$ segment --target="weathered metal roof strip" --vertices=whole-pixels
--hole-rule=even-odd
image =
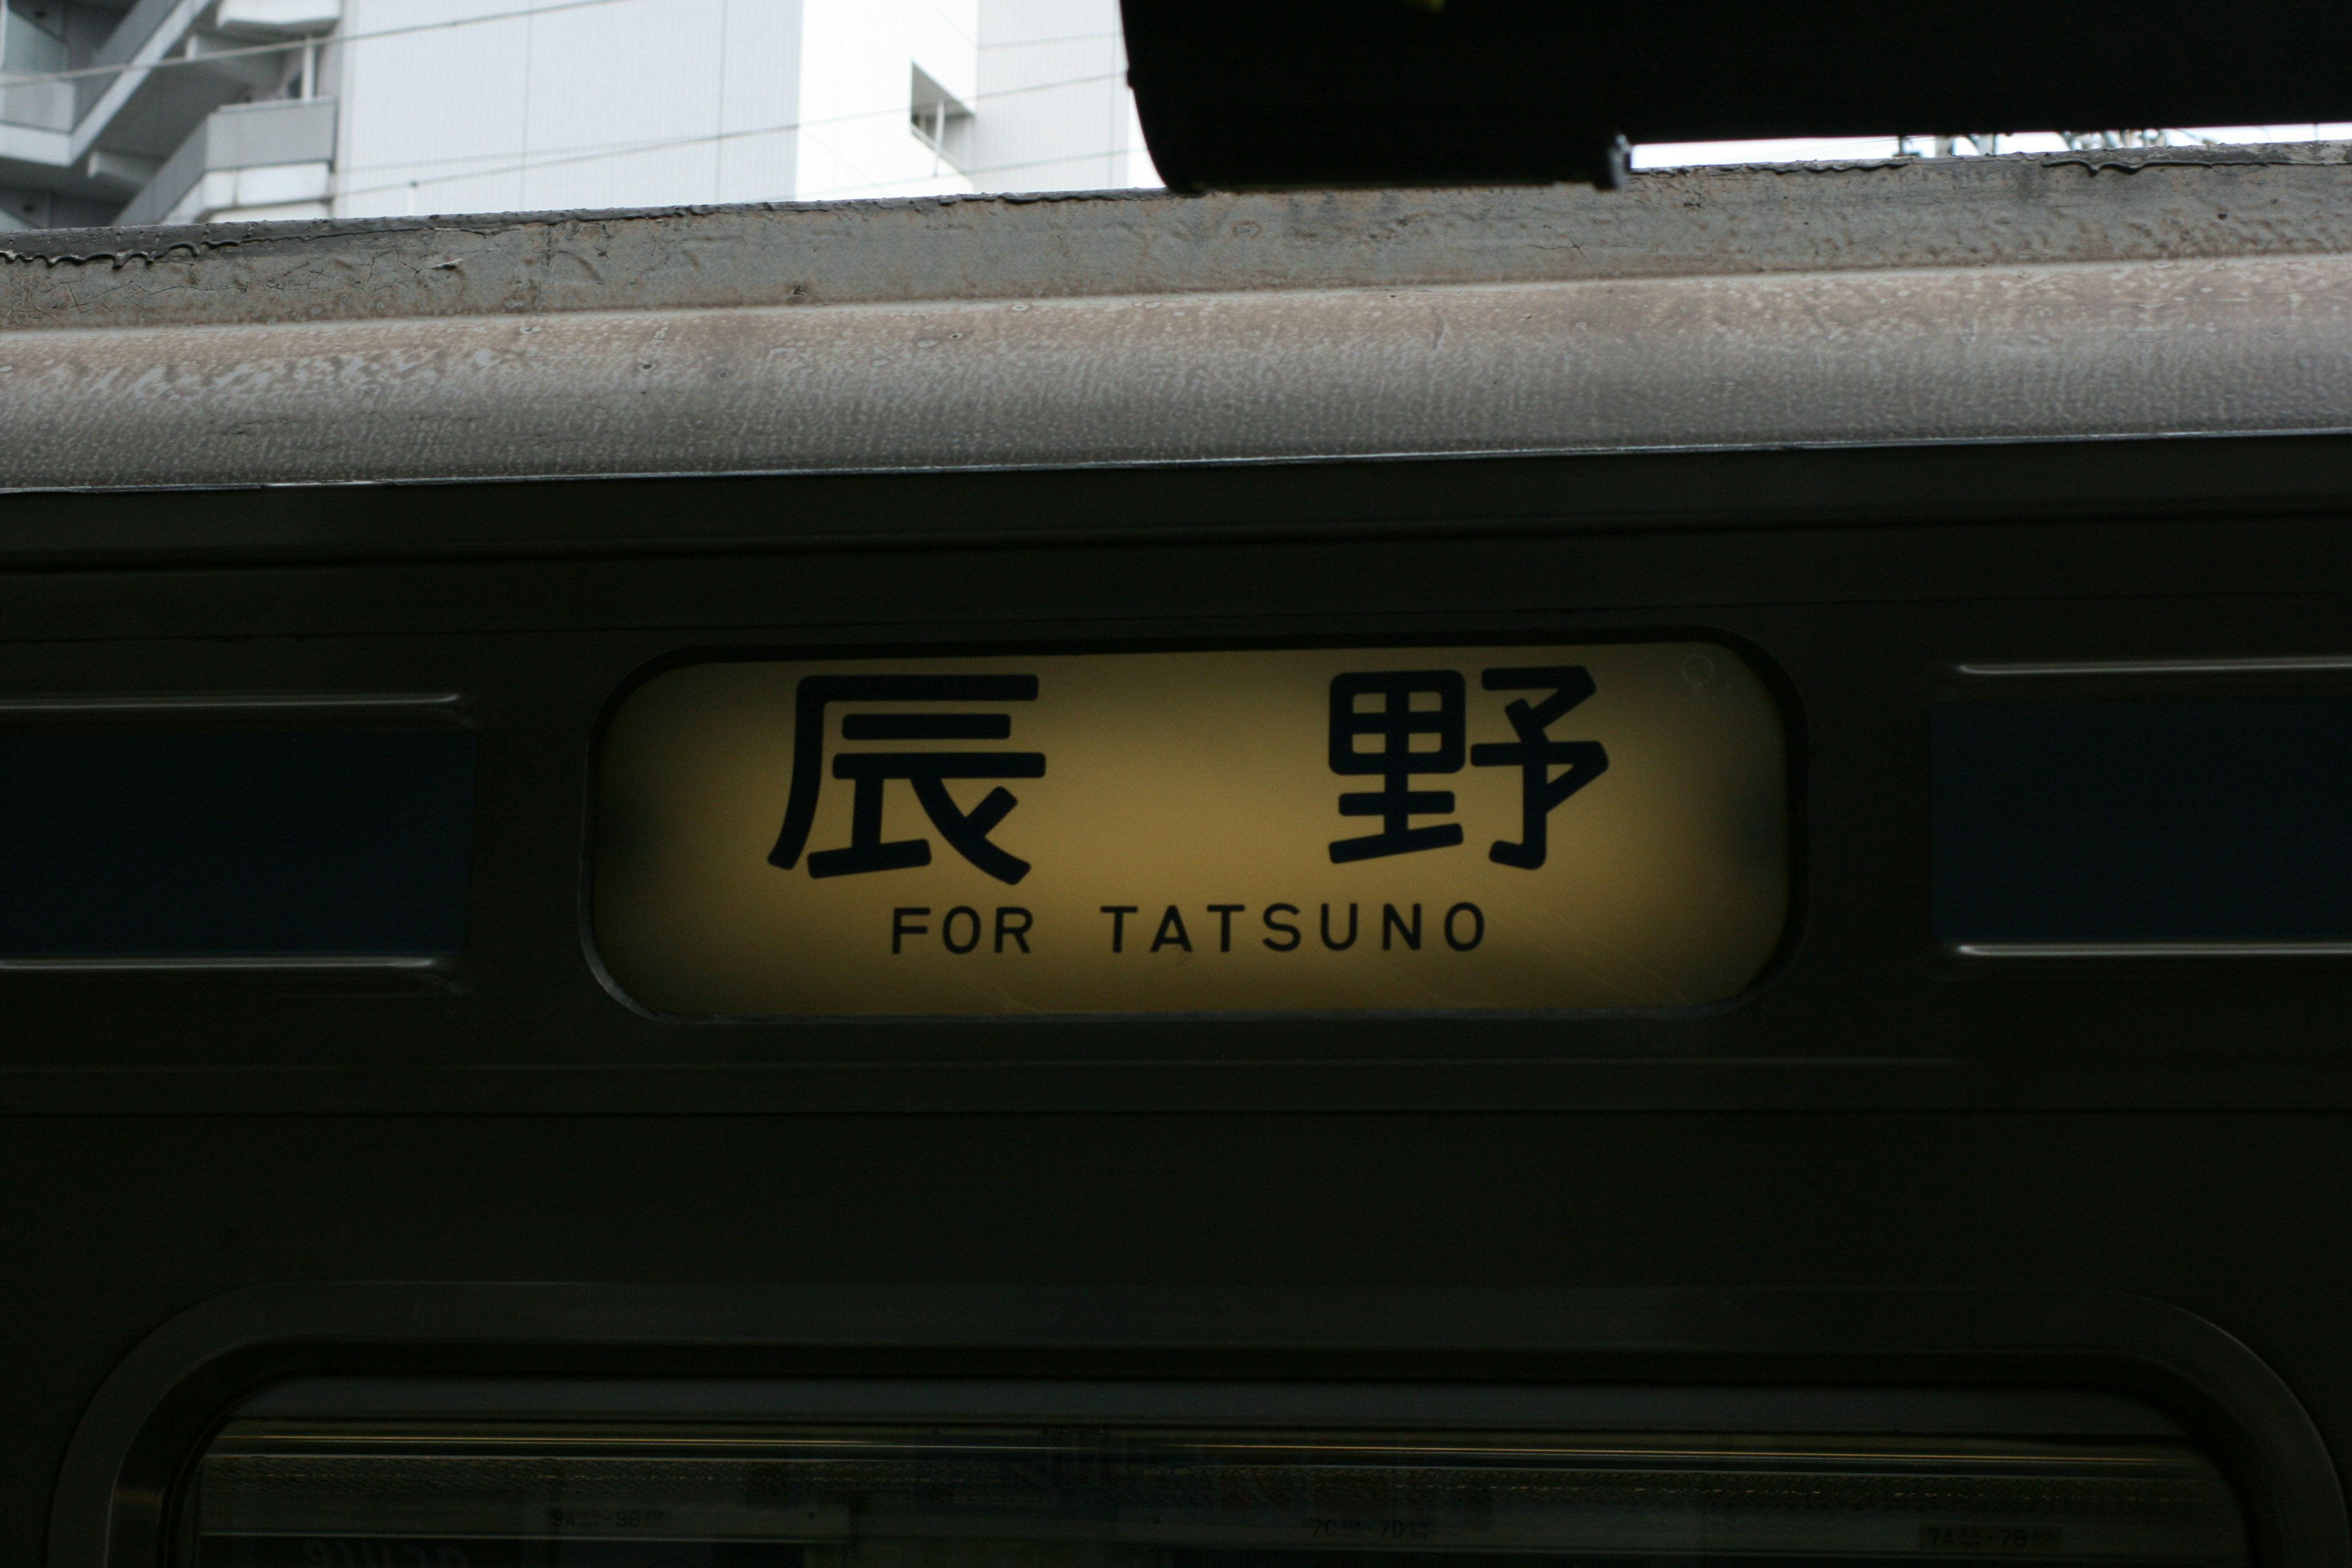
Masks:
[[[1633,190],[913,203],[651,215],[31,235],[1,258],[0,486],[35,488],[1280,460],[1310,458],[2246,434],[2352,428],[2352,170],[2329,148],[2183,164],[2148,156],[1645,174]]]

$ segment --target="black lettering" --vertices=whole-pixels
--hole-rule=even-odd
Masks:
[[[998,907],[995,911],[994,942],[993,951],[1002,954],[1008,936],[1014,941],[1023,953],[1030,953],[1027,937],[1033,924],[1032,911],[1022,907]]]
[[[930,912],[929,906],[920,907],[905,907],[894,909],[891,950],[894,955],[901,953],[903,937],[928,934],[929,927],[920,924],[908,924],[905,918],[908,916],[928,916]]]
[[[1300,929],[1297,926],[1275,918],[1277,910],[1295,916],[1300,912],[1298,907],[1288,903],[1274,903],[1265,908],[1262,918],[1268,930],[1287,936],[1287,942],[1281,942],[1270,936],[1263,940],[1265,946],[1274,951],[1286,952],[1295,951],[1300,946],[1302,939]]]
[[[1474,766],[1513,766],[1522,773],[1522,837],[1518,842],[1498,841],[1490,846],[1490,860],[1529,870],[1542,868],[1548,857],[1548,820],[1551,811],[1609,768],[1609,758],[1600,742],[1566,742],[1550,739],[1548,726],[1594,695],[1597,687],[1584,667],[1562,667],[1487,669],[1481,681],[1486,690],[1549,690],[1552,694],[1539,705],[1517,699],[1507,705],[1506,715],[1517,737],[1514,742],[1478,745],[1470,752]]]
[[[1456,808],[1454,792],[1412,789],[1412,776],[1458,773],[1465,757],[1465,687],[1458,670],[1349,672],[1334,677],[1329,690],[1329,764],[1340,776],[1379,775],[1384,786],[1377,791],[1342,793],[1338,809],[1342,816],[1377,816],[1383,821],[1382,832],[1331,842],[1328,852],[1335,865],[1456,845],[1465,841],[1459,824],[1411,826],[1414,815],[1449,815]],[[1362,739],[1376,742],[1374,751],[1359,750]],[[1415,698],[1432,698],[1430,708],[1416,706]],[[1414,743],[1424,737],[1432,743],[1424,750]],[[1367,711],[1359,705],[1369,698],[1374,705]]]
[[[1343,951],[1353,946],[1358,937],[1358,906],[1351,902],[1349,907],[1347,941],[1334,942],[1330,928],[1331,905],[1326,903],[1321,906],[1321,937],[1326,948],[1332,951]]]
[[[885,785],[892,779],[907,780],[935,829],[974,867],[1009,884],[1022,880],[1031,865],[992,843],[988,836],[1018,804],[1018,797],[999,785],[968,813],[957,805],[944,780],[1041,779],[1046,763],[1043,752],[840,752],[833,759],[832,777],[853,782],[850,845],[808,855],[809,874],[820,878],[925,866],[932,859],[929,839],[884,840]],[[785,817],[769,863],[788,870],[798,865],[814,823],[824,775],[823,758],[827,704],[859,702],[959,701],[1034,701],[1039,689],[1035,675],[890,675],[807,676],[797,688],[793,770]],[[843,716],[843,741],[1005,740],[1011,735],[1012,717],[1008,714],[866,713]]]
[[[1113,920],[1110,949],[1115,954],[1123,952],[1123,928],[1125,916],[1139,911],[1137,906],[1102,906],[1100,911],[1111,916]]]
[[[1176,906],[1171,905],[1167,908],[1151,944],[1150,951],[1156,952],[1166,945],[1181,945],[1184,952],[1192,952],[1192,945]]]
[[[1381,945],[1384,952],[1391,949],[1391,936],[1402,936],[1409,949],[1418,952],[1422,946],[1423,905],[1416,903],[1412,906],[1412,920],[1409,928],[1394,905],[1383,904]]]
[[[959,906],[950,910],[943,918],[940,931],[943,944],[950,952],[959,954],[969,953],[976,948],[981,939],[982,923],[977,910],[968,906]],[[971,923],[970,939],[959,944],[953,934],[953,923],[959,916],[967,918]]]
[[[1208,911],[1220,915],[1219,952],[1231,952],[1231,937],[1232,919],[1234,914],[1244,910],[1246,906],[1239,904],[1207,905]]]
[[[1483,941],[1486,931],[1483,911],[1475,903],[1460,902],[1449,909],[1444,921],[1444,934],[1449,947],[1457,952],[1467,952],[1476,948]],[[1466,913],[1474,923],[1471,933],[1466,941],[1458,938],[1455,930],[1457,917]]]

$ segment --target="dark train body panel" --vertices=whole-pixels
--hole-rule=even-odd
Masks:
[[[466,735],[472,764],[462,940],[415,921],[355,961],[254,937],[242,953],[0,953],[0,1120],[5,1120],[0,1559],[112,1564],[194,1549],[195,1455],[264,1419],[327,1421],[342,1379],[605,1379],[772,1380],[799,1422],[881,1420],[841,1388],[985,1386],[906,1405],[929,1421],[979,1421],[995,1386],[1108,1388],[1090,1415],[1006,1394],[1002,1421],[1200,1430],[1383,1427],[1853,1431],[1803,1400],[1927,1399],[1906,1431],[1961,1430],[1935,1398],[2013,1398],[2032,1431],[2043,1398],[2113,1398],[2108,1439],[2189,1444],[2225,1478],[2255,1561],[2337,1564],[2347,1553],[2337,1459],[2352,1442],[2345,1225],[2352,1219],[2352,938],[2324,874],[2284,925],[2261,915],[2305,860],[2279,834],[2325,832],[2335,752],[2291,788],[2264,714],[2324,724],[2352,694],[2352,448],[2323,387],[2292,432],[1647,453],[1263,454],[1200,466],[530,478],[359,488],[68,489],[47,479],[0,502],[0,759],[21,736]],[[632,1005],[594,958],[595,795],[600,730],[630,683],[679,657],[920,658],[1211,648],[1593,646],[1662,637],[1738,649],[1772,689],[1789,752],[1787,931],[1738,994],[1692,1006],[679,1019]],[[2032,862],[1970,884],[1985,916],[1938,905],[1938,834],[2006,830],[1946,809],[1990,774],[1937,773],[1939,735],[1981,748],[2013,704],[2145,710],[2144,755],[2162,758],[2174,713],[2229,725],[2261,777],[2199,773],[2214,821],[2289,823],[2182,870],[2260,908],[2170,916],[2094,886],[2047,929],[2002,920],[2053,907]],[[1921,1525],[1906,1555],[2066,1557],[2056,1534],[2004,1542]]]

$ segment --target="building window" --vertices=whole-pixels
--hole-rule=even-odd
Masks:
[[[912,68],[910,124],[914,134],[945,163],[961,169],[968,166],[973,123],[972,110],[917,66]]]

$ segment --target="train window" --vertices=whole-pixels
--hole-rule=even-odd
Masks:
[[[2352,699],[2328,696],[1950,702],[1933,716],[1935,921],[1938,939],[1958,944],[2265,943],[2352,941],[2352,837],[2342,831],[2342,803],[2352,791]]]
[[[246,1415],[226,1424],[197,1463],[180,1532],[182,1562],[208,1568],[1481,1568],[1684,1563],[1782,1564],[2021,1560],[2217,1568],[2246,1562],[2245,1532],[2224,1478],[2179,1437],[1663,1430],[1634,1431],[904,1422],[856,1424],[713,1418],[343,1419]]]
[[[1594,645],[1245,649],[698,663],[657,673],[621,702],[602,746],[594,916],[601,957],[622,989],[649,1008],[691,1016],[1673,1006],[1720,1001],[1751,984],[1780,942],[1789,900],[1788,761],[1780,707],[1763,679],[1730,647],[1674,640]]]
[[[465,934],[476,747],[471,731],[447,730],[0,731],[0,963],[18,967],[170,963],[184,961],[455,954]]]

